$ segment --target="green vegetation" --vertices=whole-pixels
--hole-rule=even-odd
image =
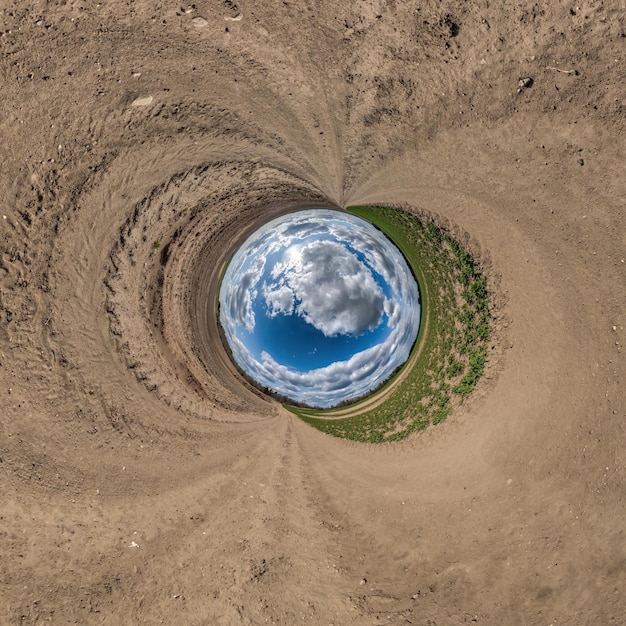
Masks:
[[[349,211],[366,219],[379,228],[399,247],[409,262],[420,287],[422,303],[422,319],[419,334],[412,352],[404,367],[373,395],[350,405],[349,417],[340,417],[346,406],[324,411],[285,406],[305,421],[320,430],[336,436],[364,442],[383,442],[403,439],[412,432],[443,421],[450,413],[454,405],[470,394],[484,370],[487,356],[487,342],[490,336],[490,324],[487,285],[473,257],[445,230],[430,222],[396,208],[377,206],[373,207],[350,207]],[[372,408],[367,408],[380,393],[384,400]]]

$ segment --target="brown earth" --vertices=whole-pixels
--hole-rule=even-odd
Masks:
[[[5,624],[483,624],[624,624],[626,612],[626,460],[623,345],[626,284],[625,9],[624,0],[380,1],[197,2],[189,8],[166,2],[9,2],[0,2],[1,160],[0,267],[0,623]],[[368,202],[400,203],[431,212],[468,235],[489,263],[489,284],[498,302],[497,337],[489,369],[473,396],[445,422],[399,445],[362,446],[323,435],[240,384],[215,344],[208,293],[230,245],[264,216],[302,202],[339,207]]]

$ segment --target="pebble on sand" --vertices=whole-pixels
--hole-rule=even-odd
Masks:
[[[153,97],[151,96],[148,96],[144,97],[140,97],[134,100],[131,104],[132,107],[146,106],[150,105],[153,101]]]

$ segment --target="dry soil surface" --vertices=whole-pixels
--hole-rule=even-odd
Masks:
[[[625,279],[626,3],[622,0],[489,0],[238,1],[197,0],[195,5],[143,0],[0,2],[0,191],[0,624],[458,624],[624,624],[626,612]],[[340,207],[373,202],[402,204],[445,220],[481,254],[493,296],[496,333],[489,368],[474,395],[444,422],[398,445],[359,445],[325,436],[240,384],[216,342],[209,291],[231,244],[266,216],[303,204]]]

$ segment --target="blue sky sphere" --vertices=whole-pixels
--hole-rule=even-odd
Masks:
[[[327,209],[309,209],[285,215],[266,223],[248,238],[231,258],[223,277],[219,295],[220,321],[233,357],[239,367],[258,383],[294,401],[314,407],[327,408],[358,398],[377,388],[407,359],[418,334],[420,321],[420,303],[418,286],[403,255],[387,237],[368,222],[351,214]]]

